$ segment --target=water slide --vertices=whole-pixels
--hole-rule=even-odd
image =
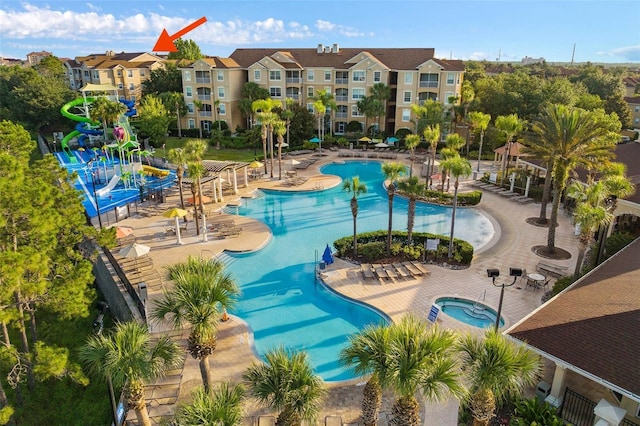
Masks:
[[[107,195],[111,190],[115,188],[118,183],[121,177],[117,174],[115,174],[106,186],[95,191],[97,197],[102,197]]]
[[[85,98],[78,98],[64,105],[61,109],[61,114],[65,117],[75,121],[79,122],[75,130],[66,135],[61,142],[61,147],[64,154],[66,154],[67,160],[71,163],[77,163],[77,160],[68,147],[68,142],[75,137],[90,134],[95,135],[96,133],[101,135],[101,132],[91,128],[88,126],[99,126],[100,123],[84,116],[72,113],[69,110],[73,108],[85,105]],[[94,98],[90,97],[86,98],[87,103],[93,102]]]

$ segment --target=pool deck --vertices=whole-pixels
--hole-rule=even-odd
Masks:
[[[377,307],[396,321],[409,311],[426,318],[432,304],[438,297],[456,296],[479,301],[497,310],[500,288],[492,286],[486,272],[486,268],[499,268],[502,274],[497,283],[512,283],[508,273],[509,267],[526,268],[530,273],[541,259],[530,250],[533,246],[546,244],[546,229],[527,224],[525,219],[539,216],[540,204],[533,203],[523,205],[486,190],[478,209],[487,214],[498,231],[490,243],[476,252],[471,267],[462,271],[429,264],[430,276],[384,282],[363,279],[359,266],[338,259],[323,272],[322,277],[326,284],[345,295]],[[157,214],[146,217],[135,215],[117,224],[132,227],[139,243],[151,246],[149,255],[164,281],[164,266],[186,260],[188,255],[216,256],[225,250],[238,251],[255,250],[268,243],[271,235],[267,226],[253,219],[225,214],[218,211],[206,219],[208,224],[232,218],[243,230],[237,237],[220,239],[209,236],[207,241],[196,235],[193,227],[182,233],[182,245],[177,245],[175,235],[169,235],[166,230],[175,222],[160,215],[167,209],[177,205],[177,197],[171,197],[164,205],[149,206],[147,210],[155,209]],[[230,320],[220,324],[217,348],[210,360],[214,381],[240,382],[242,374],[251,363],[258,361],[252,349],[250,332],[244,322],[232,316]],[[218,210],[224,206],[243,202],[257,188],[303,191],[332,187],[340,183],[339,177],[331,176],[320,176],[318,168],[328,162],[346,160],[326,150],[326,155],[306,170],[297,173],[310,179],[297,186],[283,185],[282,181],[267,178],[250,182],[249,188],[241,188],[238,195],[225,197],[225,202],[204,207]],[[343,423],[358,423],[362,398],[362,383],[332,384],[317,422],[324,424],[325,416],[341,415]],[[542,291],[527,290],[524,280],[518,279],[514,286],[506,288],[502,312],[506,328],[523,318],[541,304]],[[561,213],[556,234],[556,246],[572,253],[572,259],[553,262],[573,270],[577,253],[577,240],[569,219]],[[457,426],[457,402],[422,406],[421,418],[429,420],[428,424],[443,426]],[[188,357],[185,362],[180,388],[180,400],[187,398],[193,388],[201,384],[200,372],[196,360]],[[275,415],[249,399],[245,405],[246,425],[252,424],[260,416]],[[437,320],[442,326],[478,332],[479,330],[441,314]],[[391,395],[384,394],[382,412],[390,413],[393,400]],[[151,401],[151,413],[172,412],[172,406],[156,407]],[[151,310],[154,300],[161,295],[160,291],[151,291],[149,297]],[[166,325],[153,324],[152,332],[167,331]],[[461,191],[465,191],[471,181],[461,182]],[[481,169],[490,170],[493,164],[486,162]],[[396,161],[408,162],[408,157],[401,156]],[[386,229],[386,220],[380,227]],[[383,417],[379,424],[386,424]]]

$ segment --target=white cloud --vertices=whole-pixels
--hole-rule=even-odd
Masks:
[[[362,37],[366,35],[372,36],[375,34],[372,32],[366,34],[363,32],[352,27],[349,27],[323,20],[316,20],[316,29],[321,32],[333,32],[346,37]]]
[[[621,58],[621,60],[626,61],[631,61],[635,62],[640,61],[640,45],[635,46],[629,46],[617,48],[610,51],[604,51],[598,52],[597,51],[598,55],[604,56]]]

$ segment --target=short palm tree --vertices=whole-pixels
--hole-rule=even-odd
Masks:
[[[193,358],[199,360],[201,373],[205,391],[210,392],[212,388],[212,381],[209,362],[209,357],[215,350],[217,343],[217,326],[225,309],[232,307],[240,294],[237,284],[229,274],[224,272],[224,264],[216,259],[205,259],[190,256],[186,262],[167,266],[168,278],[174,282],[174,286],[169,290],[165,290],[163,296],[156,304],[151,315],[156,321],[169,320],[177,329],[188,323],[191,327],[187,349]]]
[[[382,165],[382,171],[385,178],[389,183],[387,187],[388,203],[389,203],[388,210],[388,220],[387,251],[387,255],[391,256],[391,247],[393,224],[393,201],[396,189],[396,181],[405,171],[405,166],[400,163],[388,162],[384,162]]]
[[[410,167],[409,176],[412,176],[413,166],[415,158],[415,150],[418,146],[420,142],[420,136],[416,134],[408,134],[405,139],[405,144],[406,148],[410,150]]]
[[[417,176],[412,176],[398,182],[398,190],[404,195],[408,197],[407,233],[407,242],[410,246],[412,243],[412,235],[415,219],[415,208],[417,199],[425,193],[425,185],[420,182]]]
[[[442,167],[447,170],[451,176],[455,178],[454,187],[454,192],[452,214],[451,221],[450,238],[448,250],[448,257],[450,260],[453,256],[454,238],[454,229],[458,195],[459,179],[462,176],[469,176],[472,172],[472,168],[468,160],[459,156],[455,156],[442,161]]]
[[[193,180],[191,184],[191,189],[193,200],[196,231],[196,235],[200,235],[200,215],[203,210],[200,204],[203,198],[200,192],[200,187],[199,182],[206,172],[201,162],[191,161],[187,163],[187,174],[189,178]]]
[[[207,393],[202,387],[193,392],[191,402],[179,405],[176,414],[174,426],[191,426],[195,425],[210,426],[239,426],[242,422],[242,403],[245,393],[244,388],[240,385],[232,385],[227,382],[223,382],[212,394]]]
[[[523,346],[510,341],[502,334],[492,328],[487,328],[483,336],[470,333],[465,334],[459,341],[458,348],[465,374],[469,381],[470,391],[470,406],[474,419],[474,426],[488,425],[495,414],[496,402],[501,402],[519,395],[528,386],[534,384],[539,376],[541,365],[540,358],[534,353]]]
[[[479,173],[480,171],[480,162],[482,158],[482,153],[484,136],[486,129],[487,129],[491,119],[491,115],[487,114],[477,111],[473,111],[468,114],[468,120],[472,129],[480,132],[480,139],[479,146],[478,159],[476,171]]]
[[[188,175],[195,180],[198,195],[196,200],[194,200],[194,207],[197,203],[201,214],[204,214],[204,201],[201,181],[208,173],[202,162],[204,154],[207,152],[208,146],[206,142],[202,140],[189,140],[185,146],[185,151],[190,162],[188,168]],[[200,232],[200,231],[196,217],[197,236]]]
[[[271,156],[271,177],[273,177],[273,145],[272,141],[273,137],[273,124],[278,118],[277,114],[271,111],[275,108],[281,106],[281,102],[268,97],[267,99],[260,99],[253,101],[251,107],[253,112],[257,117],[261,124],[261,137],[263,145],[263,152],[265,172],[267,175],[267,145],[269,145]]]
[[[367,188],[365,184],[360,181],[359,176],[353,176],[352,178],[344,180],[342,188],[344,191],[349,192],[353,194],[350,203],[353,219],[353,253],[354,259],[357,259],[357,216],[359,208],[357,199],[359,195],[363,194],[367,192]]]
[[[431,126],[427,126],[424,130],[423,135],[430,147],[431,158],[426,180],[427,187],[430,187],[432,184],[431,177],[433,174],[436,158],[436,154],[438,142],[440,139],[440,126],[437,124]]]
[[[176,174],[179,192],[180,202],[181,207],[184,211],[185,208],[184,197],[182,185],[185,170],[185,166],[187,162],[187,153],[181,148],[173,148],[168,151],[168,159],[176,165]],[[186,215],[184,218],[186,222]]]
[[[509,160],[511,144],[513,138],[524,129],[525,122],[519,118],[517,114],[512,114],[505,116],[498,116],[495,121],[495,127],[501,132],[505,134],[506,138],[505,145],[506,149],[503,155],[501,166],[500,186],[504,183],[504,176],[508,173],[507,166]]]
[[[112,380],[116,386],[124,386],[124,392],[127,402],[127,406],[135,410],[138,422],[141,426],[147,426],[151,425],[145,401],[144,383],[163,376],[166,371],[180,366],[183,360],[178,345],[165,336],[153,340],[146,327],[134,321],[125,323],[118,323],[112,332],[90,337],[85,345],[80,348],[79,357],[90,373],[99,375],[107,380]]]
[[[363,390],[362,415],[364,426],[373,426],[377,424],[382,398],[383,385],[387,385],[389,378],[389,354],[391,347],[391,338],[390,327],[386,325],[369,325],[362,331],[349,337],[349,344],[340,352],[339,359],[341,364],[350,369],[359,377],[370,376]]]
[[[440,328],[436,325],[431,326],[424,321],[410,314],[391,327],[391,349],[389,353],[389,367],[391,371],[389,384],[396,394],[397,398],[392,408],[393,417],[390,423],[399,426],[416,426],[420,423],[419,414],[419,407],[416,397],[419,391],[427,401],[440,401],[450,396],[461,398],[465,392],[461,382],[460,371],[454,351],[456,336],[453,331]]]
[[[127,107],[123,104],[119,102],[109,100],[107,97],[101,96],[96,98],[92,104],[90,110],[90,116],[95,117],[102,121],[103,127],[103,131],[105,140],[108,140],[108,125],[113,123],[117,120],[119,116],[123,114],[127,111]]]
[[[276,134],[278,143],[278,163],[279,175],[278,179],[281,180],[282,178],[282,147],[284,143],[284,136],[287,131],[286,121],[282,120],[277,120],[274,124],[274,133]]]
[[[280,347],[265,353],[265,363],[255,363],[244,373],[243,378],[247,383],[250,393],[263,404],[279,412],[276,424],[280,426],[299,426],[302,420],[313,420],[318,413],[320,403],[326,392],[323,381],[319,375],[315,375],[309,363],[307,352],[292,352]]]

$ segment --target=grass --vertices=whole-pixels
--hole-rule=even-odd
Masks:
[[[227,161],[250,162],[254,160],[253,150],[245,149],[216,149],[212,146],[210,144],[208,149],[204,156],[204,159],[209,160]],[[188,143],[186,142],[195,138],[186,138],[168,137],[165,141],[166,150],[167,152],[171,149],[176,148],[183,148]],[[156,153],[164,156],[163,148],[156,149]],[[209,141],[203,138],[208,143]]]

